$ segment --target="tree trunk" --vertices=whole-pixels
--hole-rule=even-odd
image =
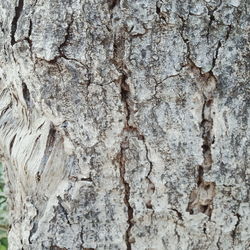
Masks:
[[[250,249],[249,217],[249,118],[249,66],[247,62],[249,26],[249,2],[245,0],[192,0],[188,1],[124,0],[1,0],[0,5],[0,93],[0,147],[5,169],[10,218],[9,250],[71,249],[132,249],[136,250],[207,249]]]

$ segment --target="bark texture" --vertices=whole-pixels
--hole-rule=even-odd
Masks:
[[[249,144],[249,93],[249,0],[241,0],[68,0],[1,0],[0,5],[0,139],[1,154],[5,167],[8,191],[10,215],[9,250],[69,249],[138,249],[168,249],[206,249],[241,250],[250,248],[249,215]]]

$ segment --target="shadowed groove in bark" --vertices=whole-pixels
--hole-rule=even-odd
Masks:
[[[66,248],[61,248],[55,245],[54,245],[50,247],[50,250],[69,250]]]
[[[126,127],[129,126],[128,121],[129,123],[130,115],[130,109],[128,101],[129,93],[130,91],[129,86],[126,81],[127,79],[127,75],[123,73],[122,74],[122,75],[120,79],[121,93],[121,99],[123,102],[125,106],[126,116]]]
[[[30,107],[31,102],[30,93],[28,88],[26,84],[27,83],[22,82],[22,90],[24,99],[26,103],[27,107]]]
[[[143,135],[142,139],[145,147],[146,153],[146,158],[149,163],[149,170],[146,176],[146,180],[148,181],[148,191],[147,191],[151,196],[155,191],[155,186],[151,179],[150,180],[150,176],[152,172],[153,168],[153,164],[151,160],[149,158],[149,153],[148,148],[145,141],[145,137]],[[154,213],[154,211],[153,206],[151,202],[151,199],[146,202],[146,206],[148,209],[152,209]]]
[[[39,169],[40,169],[39,174],[41,176],[43,172],[44,168],[46,165],[48,161],[52,151],[55,144],[56,136],[56,131],[53,124],[51,124],[50,127],[49,133],[48,133],[46,145],[43,157],[41,161],[41,165]]]
[[[237,230],[241,220],[241,217],[239,213],[238,213],[233,214],[237,217],[237,220],[234,227],[233,231],[231,232],[231,236],[233,240],[233,244],[234,244],[236,236]]]
[[[15,32],[16,34],[18,20],[22,12],[23,8],[24,2],[23,0],[19,0],[18,4],[19,5],[15,7],[15,15],[12,21],[11,28],[11,44],[12,46],[16,43],[15,38]]]
[[[15,142],[16,134],[15,134],[10,143],[9,149],[10,155],[11,155],[14,142]]]
[[[67,26],[65,35],[63,43],[61,43],[58,49],[61,57],[64,57],[63,48],[67,46],[68,44],[68,42],[70,38],[70,30],[72,25],[74,21],[73,17],[73,13],[71,16],[71,19]]]
[[[29,44],[31,54],[32,56],[32,41],[30,37],[31,37],[33,24],[31,19],[30,18],[30,23],[29,28],[28,35],[25,39]]]
[[[179,220],[183,221],[183,217],[182,213],[175,208],[171,208],[171,210],[175,212],[177,215],[179,219]]]
[[[208,10],[209,19],[209,23],[208,24],[206,37],[207,39],[207,43],[209,43],[209,37],[212,24],[215,20],[214,13],[221,5],[222,4],[222,0],[220,0],[218,5],[215,8],[211,9],[207,6]]]
[[[60,196],[57,196],[58,202],[58,211],[62,214],[63,214],[69,226],[71,227],[71,224],[69,220],[69,216],[68,212],[62,204],[63,200]]]
[[[115,7],[116,6],[120,3],[120,0],[107,0],[108,6],[110,11],[112,11]]]
[[[51,64],[53,64],[57,63],[58,58],[62,58],[61,57],[67,60],[72,60],[77,61],[76,59],[72,59],[67,57],[64,53],[63,49],[67,46],[70,39],[70,30],[74,21],[73,15],[75,14],[73,12],[71,15],[70,22],[69,22],[65,31],[65,34],[63,42],[58,46],[58,51],[59,55],[55,56],[52,60],[46,61],[48,60],[42,59]],[[79,60],[78,62],[80,63]]]
[[[129,199],[130,201],[130,188],[129,184],[126,180],[125,178],[126,170],[126,165],[125,150],[128,149],[128,141],[126,137],[125,140],[121,143],[120,148],[120,153],[118,157],[119,163],[120,177],[122,182],[124,186],[124,202],[127,208],[128,220],[127,219],[128,227],[125,233],[125,240],[127,248],[127,250],[131,250],[131,243],[133,243],[133,241],[130,237],[131,227],[132,229],[133,224],[132,219],[133,221],[133,207],[132,209]]]
[[[133,220],[133,209],[130,203],[130,186],[125,177],[126,171],[126,165],[125,150],[129,148],[128,141],[128,136],[125,135],[125,131],[129,134],[134,132],[138,133],[137,128],[131,127],[129,124],[130,116],[131,110],[130,112],[129,97],[130,89],[127,82],[128,76],[126,72],[126,66],[124,62],[125,40],[124,31],[121,29],[119,32],[114,34],[113,51],[113,56],[112,61],[117,70],[120,74],[118,81],[120,85],[120,92],[121,100],[124,105],[124,111],[126,116],[125,118],[125,122],[124,126],[123,133],[124,138],[120,145],[120,152],[118,156],[120,174],[120,178],[124,186],[124,202],[127,208],[127,212],[128,220],[127,218],[128,227],[125,233],[125,241],[127,248],[127,250],[131,250],[131,243],[134,243],[134,239],[130,237],[131,235],[131,229],[134,225]],[[115,5],[119,3],[119,1],[114,1],[115,4],[111,10],[115,7]],[[112,19],[112,12],[111,17]]]
[[[214,136],[212,135],[213,127],[212,111],[213,97],[216,86],[217,81],[212,71],[204,74],[201,72],[201,68],[197,67],[190,59],[191,66],[191,70],[199,73],[199,81],[204,84],[202,93],[204,101],[202,108],[200,128],[201,130],[203,143],[202,144],[202,149],[203,161],[202,165],[198,166],[197,171],[197,187],[192,190],[187,208],[187,211],[191,214],[196,214],[200,212],[205,214],[211,217],[212,212],[213,208],[213,199],[215,195],[215,188],[216,184],[213,182],[209,182],[205,181],[203,177],[204,173],[210,171],[213,163],[211,146],[214,142]],[[216,53],[216,59],[218,52],[219,48],[218,46]],[[210,87],[207,90],[206,87]],[[213,89],[213,84],[215,85]],[[212,62],[215,63],[215,61]]]

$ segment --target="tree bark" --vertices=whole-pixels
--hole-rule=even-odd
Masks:
[[[124,0],[6,0],[0,2],[0,138],[1,155],[5,170],[10,219],[9,250],[72,249],[168,249],[229,249],[250,249],[249,214],[249,99],[249,44],[247,39],[249,34],[249,2],[245,0],[192,0],[188,1]]]

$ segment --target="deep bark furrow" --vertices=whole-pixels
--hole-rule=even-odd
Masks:
[[[235,240],[239,224],[240,224],[241,218],[240,214],[238,213],[236,213],[235,216],[237,217],[237,221],[236,222],[233,230],[231,234],[233,241],[234,244]]]
[[[127,138],[124,139],[126,140],[121,143],[121,148],[119,157],[120,171],[120,177],[124,187],[124,202],[127,208],[127,213],[128,219],[127,221],[128,225],[127,229],[125,233],[125,240],[127,248],[127,250],[131,250],[132,249],[131,246],[132,241],[131,240],[131,229],[133,226],[133,209],[130,203],[130,186],[126,179],[125,174],[126,176],[126,159],[125,152],[127,148],[128,150],[128,143]]]
[[[47,163],[49,159],[52,152],[53,148],[55,144],[56,137],[56,131],[53,124],[52,123],[47,137],[47,140],[44,153],[43,155],[39,169],[39,175],[43,175],[42,174]]]
[[[18,1],[18,5],[19,6],[15,7],[15,15],[12,21],[11,28],[11,43],[12,47],[16,42],[15,39],[15,35],[17,28],[18,20],[23,10],[24,2],[24,0],[20,0]]]
[[[213,199],[215,195],[215,189],[216,185],[215,182],[208,182],[204,180],[203,175],[207,172],[211,170],[213,162],[212,153],[211,147],[215,139],[213,135],[213,126],[212,109],[214,94],[216,87],[217,80],[215,78],[212,72],[209,72],[205,74],[201,74],[201,69],[193,65],[196,69],[197,72],[199,72],[201,81],[203,82],[202,96],[204,100],[202,108],[201,119],[202,119],[200,124],[202,139],[202,149],[203,161],[202,165],[197,167],[197,187],[192,191],[188,205],[187,210],[191,214],[195,214],[201,212],[211,217],[212,212],[213,208]],[[219,48],[218,46],[217,53],[218,53]],[[206,194],[204,197],[204,192]]]
[[[30,108],[31,103],[31,99],[29,90],[26,84],[26,83],[23,82],[22,85],[23,97],[25,101],[28,108]]]
[[[65,33],[64,41],[61,43],[58,49],[60,56],[63,57],[64,55],[63,49],[67,46],[70,39],[70,35],[71,31],[70,30],[72,25],[74,21],[73,17],[74,13],[71,16],[70,22],[68,23]]]
[[[11,155],[14,142],[15,142],[16,134],[15,134],[12,139],[10,143],[9,149],[10,155]]]

